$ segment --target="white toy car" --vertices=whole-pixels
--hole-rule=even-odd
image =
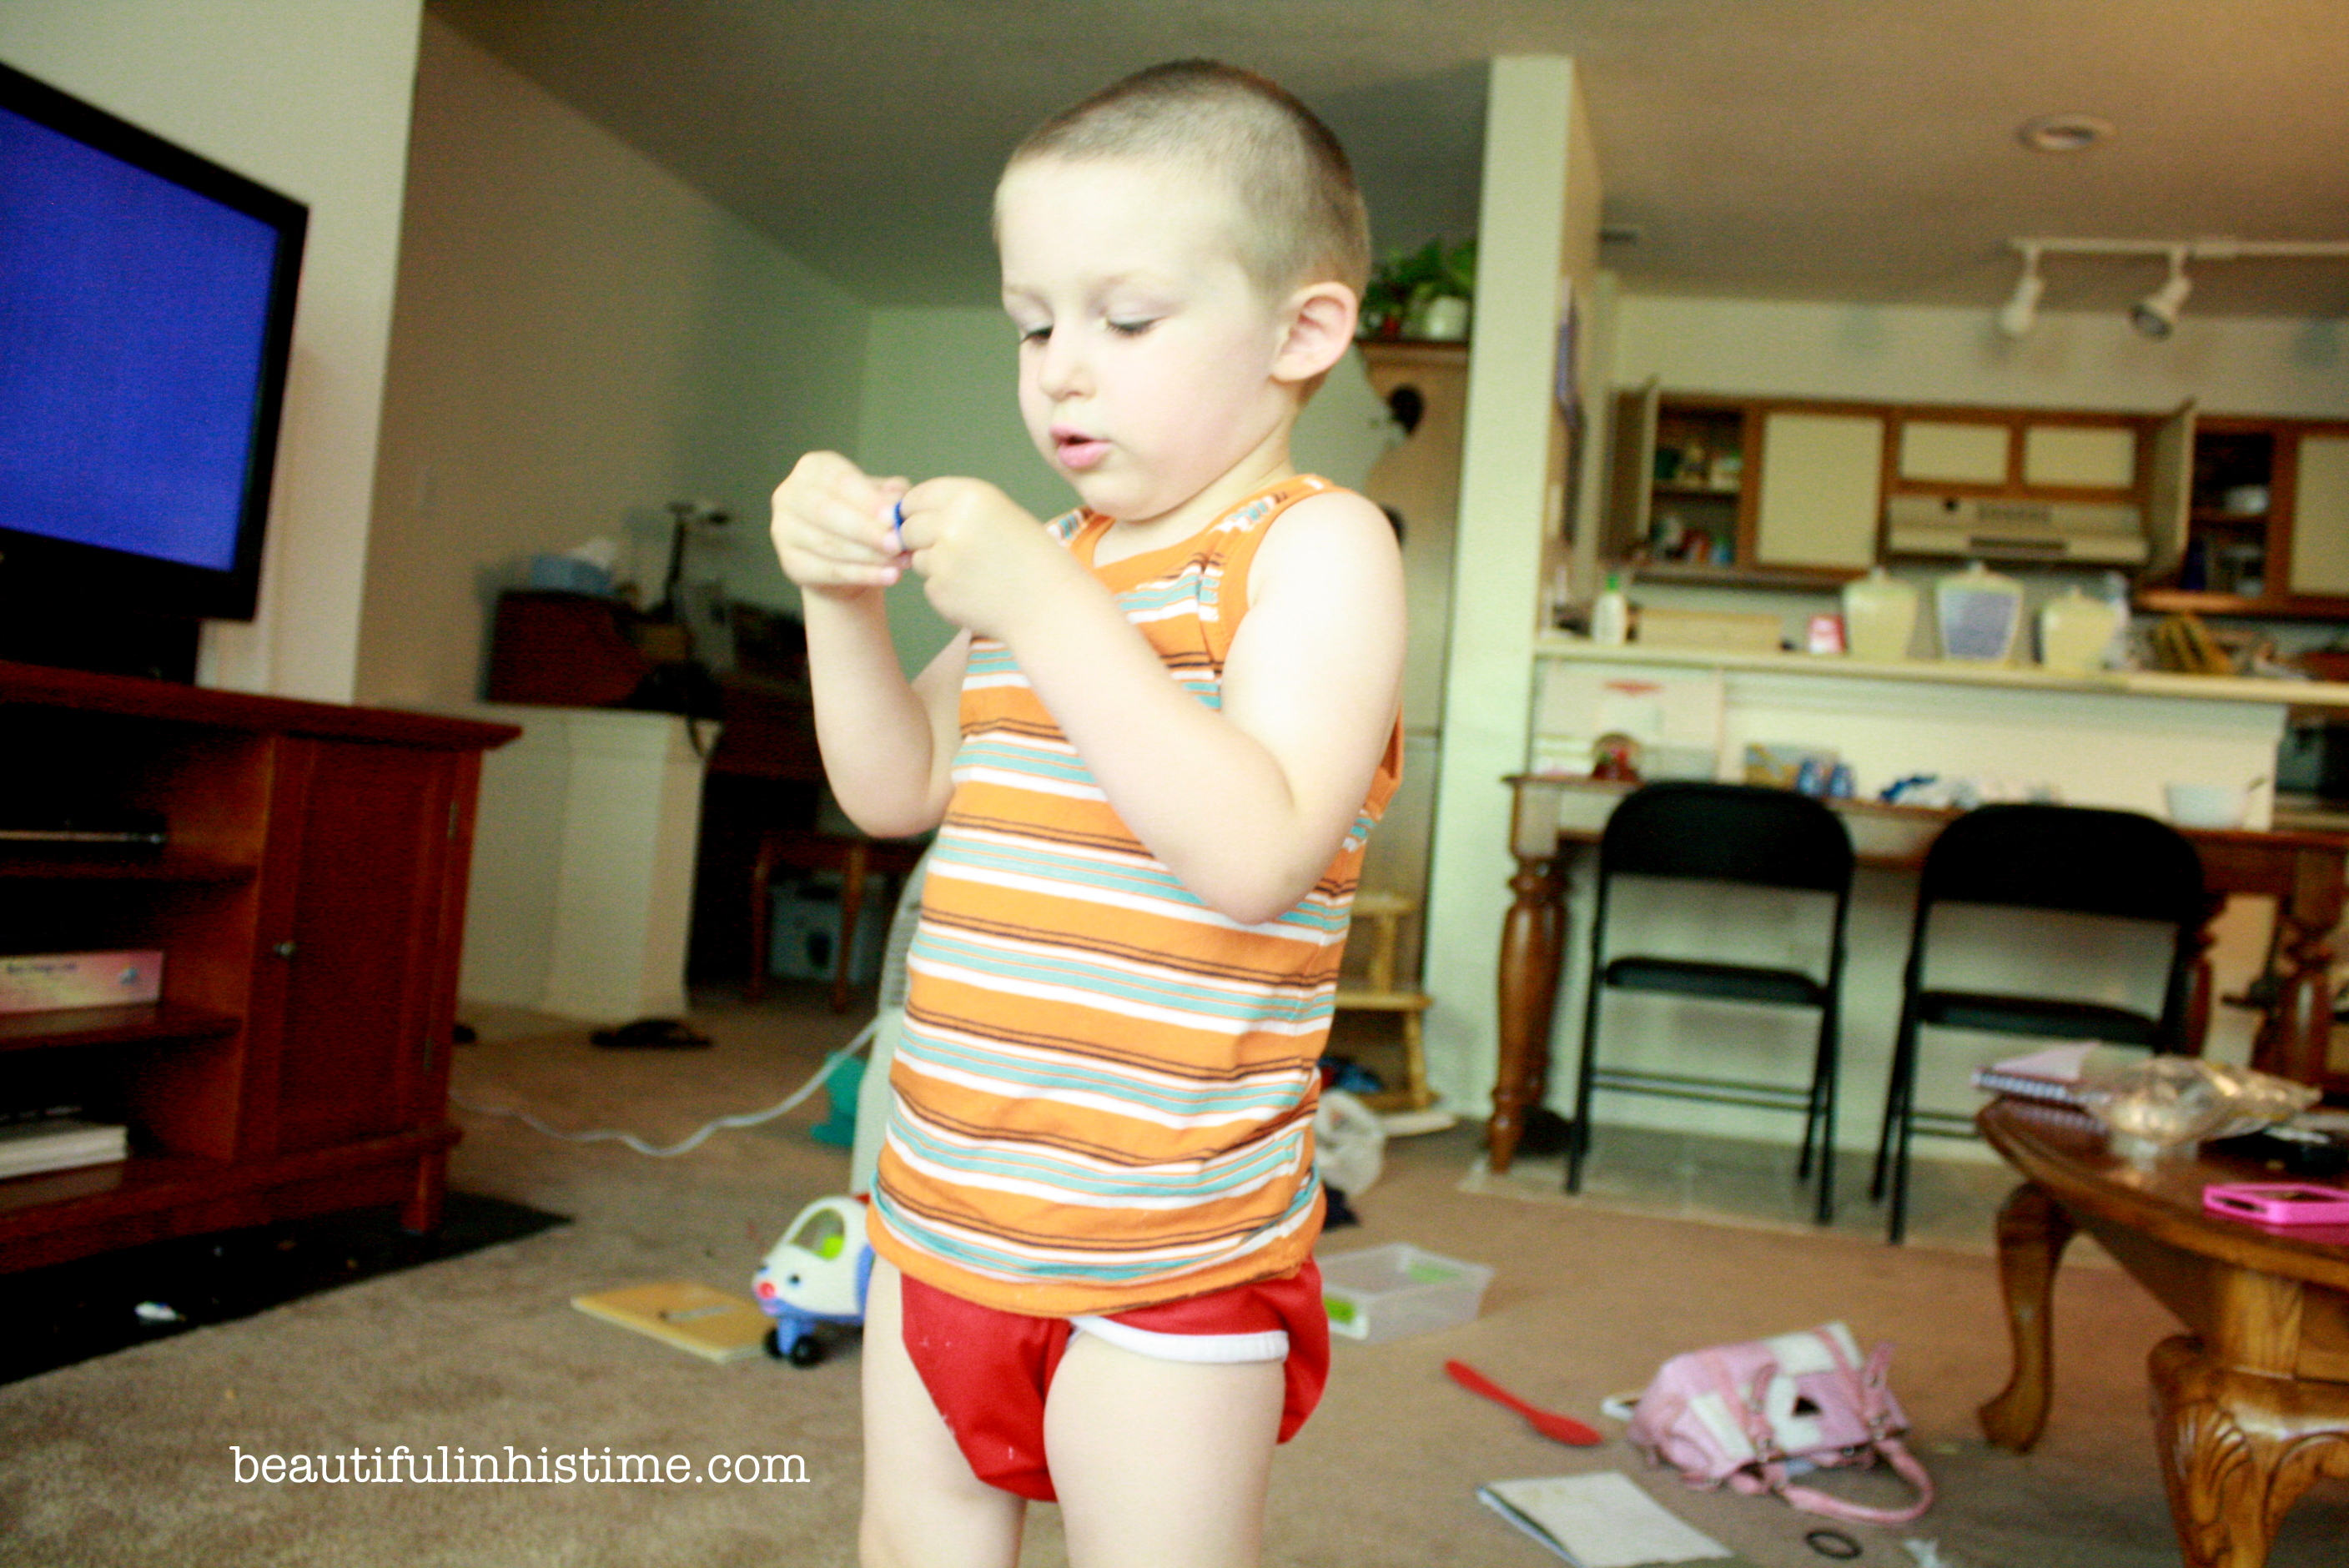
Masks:
[[[815,1331],[821,1325],[858,1326],[863,1320],[874,1255],[867,1243],[864,1205],[853,1197],[829,1196],[812,1202],[802,1211],[754,1274],[753,1293],[761,1307],[777,1321],[763,1341],[769,1355],[805,1367],[823,1359],[823,1345]]]

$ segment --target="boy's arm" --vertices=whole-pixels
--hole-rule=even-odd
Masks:
[[[801,588],[818,740],[833,796],[858,827],[876,837],[909,836],[936,825],[944,812],[957,732],[957,708],[968,637],[957,636],[913,683],[905,679],[889,634],[884,593],[901,573],[903,560],[880,511],[905,489],[902,481],[874,481],[835,453],[804,456],[773,495],[771,536],[785,572]]]
[[[832,795],[860,829],[876,838],[904,837],[926,831],[942,820],[950,786],[949,768],[958,741],[957,707],[969,634],[958,634],[911,684],[903,675],[876,590],[860,603],[843,607],[826,595],[803,595],[817,737]]]
[[[1057,567],[1037,554],[1019,593],[988,580],[1007,565],[1003,551],[973,548],[1004,534],[984,526],[964,534],[944,518],[920,531],[916,561],[942,613],[1003,640],[1128,827],[1207,905],[1243,923],[1274,918],[1310,890],[1355,820],[1392,730],[1399,697],[1404,637],[1400,557],[1386,517],[1362,497],[1338,491],[1300,500],[1272,525],[1250,570],[1248,611],[1226,658],[1220,711],[1206,707],[1179,687],[1110,595],[1063,551]],[[984,498],[956,496],[945,511],[984,507]]]

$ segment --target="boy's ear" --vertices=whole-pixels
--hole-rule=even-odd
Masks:
[[[1333,280],[1307,284],[1292,294],[1288,302],[1285,335],[1274,363],[1274,379],[1296,383],[1310,383],[1331,369],[1351,346],[1358,318],[1359,302],[1354,291]]]

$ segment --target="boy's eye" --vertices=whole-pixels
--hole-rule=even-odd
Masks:
[[[1106,324],[1113,333],[1126,336],[1137,336],[1147,331],[1155,322],[1150,319],[1123,320],[1112,319]]]
[[[1052,329],[1049,324],[1032,326],[1024,326],[1019,329],[1021,344],[1040,343],[1049,340]]]

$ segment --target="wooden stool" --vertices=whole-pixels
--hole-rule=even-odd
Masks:
[[[895,882],[910,873],[926,846],[920,841],[878,841],[861,836],[780,829],[762,833],[750,871],[750,965],[744,995],[753,1001],[764,995],[768,975],[772,908],[770,884],[778,867],[797,872],[834,872],[841,875],[840,922],[830,1003],[833,1012],[845,1012],[849,1005],[855,929],[860,917],[866,879],[876,872]]]
[[[1433,1100],[1425,1084],[1422,1019],[1433,999],[1422,991],[1397,988],[1395,971],[1401,921],[1417,910],[1417,901],[1402,894],[1375,891],[1358,892],[1351,909],[1357,926],[1368,923],[1372,939],[1364,985],[1357,986],[1341,982],[1333,1002],[1338,1009],[1396,1014],[1400,1017],[1404,1054],[1405,1085],[1361,1098],[1370,1109],[1385,1111],[1425,1109]]]

